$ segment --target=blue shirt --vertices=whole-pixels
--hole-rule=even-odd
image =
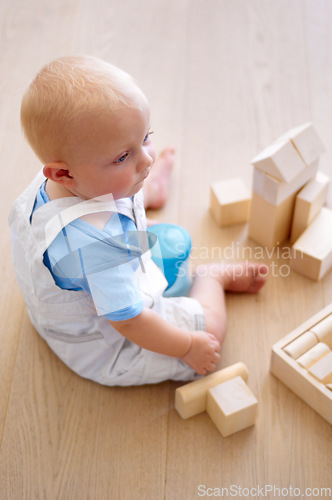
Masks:
[[[143,303],[135,277],[135,272],[140,264],[140,258],[141,252],[129,243],[135,242],[136,227],[133,221],[124,215],[115,213],[110,218],[103,230],[100,229],[78,218],[66,226],[57,236],[48,248],[44,255],[44,264],[50,271],[56,284],[63,289],[76,291],[83,290],[90,294],[94,302],[98,315],[103,315],[108,319],[114,321],[129,319],[138,315],[143,310]],[[44,183],[38,192],[32,214],[43,205],[50,201],[46,192]]]

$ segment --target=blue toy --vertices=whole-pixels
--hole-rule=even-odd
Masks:
[[[187,294],[191,285],[191,280],[188,274],[188,269],[189,257],[191,249],[191,238],[188,232],[180,226],[172,224],[163,224],[151,225],[148,229],[148,234],[156,235],[159,245],[159,249],[154,245],[150,245],[152,258],[155,263],[163,272],[168,282],[168,286],[163,295],[167,297],[183,296]],[[154,238],[152,236],[151,243]]]

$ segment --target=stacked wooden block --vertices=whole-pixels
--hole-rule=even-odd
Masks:
[[[332,425],[332,303],[326,308],[321,311],[283,339],[273,346],[271,360],[271,371],[278,378]]]
[[[271,249],[289,239],[293,245],[290,262],[290,268],[314,280],[320,280],[332,266],[332,211],[324,207],[330,179],[318,170],[320,157],[325,149],[312,124],[308,123],[290,130],[252,160],[254,168],[251,199],[243,180],[237,178],[212,183],[210,195],[210,209],[218,225],[223,226],[248,221],[248,236],[259,244]]]
[[[290,264],[291,268],[304,275],[316,280],[320,279],[332,266],[332,211],[323,207],[326,197],[330,178],[318,171],[319,158],[324,151],[324,147],[311,123],[291,130],[281,137],[251,161],[254,167],[253,186],[248,224],[248,234],[250,238],[269,248],[278,245],[290,238],[293,247],[292,256]]]
[[[256,416],[257,405],[257,401],[247,385],[248,373],[246,366],[242,363],[236,363],[236,364],[215,372],[207,376],[180,387],[176,389],[175,398],[175,408],[183,419],[191,417],[207,410],[207,412],[223,437],[225,437],[250,426],[254,424]]]

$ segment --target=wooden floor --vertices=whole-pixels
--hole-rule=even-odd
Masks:
[[[260,498],[266,490],[251,489],[271,485],[272,491],[265,498],[291,497],[284,488],[298,488],[303,498],[326,498],[317,494],[322,487],[332,487],[332,427],[269,373],[270,346],[332,301],[332,272],[317,284],[295,274],[287,275],[287,259],[256,254],[256,245],[246,240],[246,225],[217,229],[208,211],[210,182],[240,175],[250,186],[252,173],[250,159],[283,132],[296,125],[312,120],[328,150],[321,159],[321,170],[332,175],[332,1],[323,0],[2,0],[0,4],[1,178],[1,238],[0,421],[0,499],[189,500],[220,491],[234,497]],[[222,367],[241,360],[249,366],[249,385],[260,402],[256,426],[223,439],[205,413],[183,422],[174,409],[175,382],[135,388],[106,388],[77,377],[55,357],[30,325],[11,265],[7,218],[10,205],[40,167],[21,135],[19,121],[20,100],[25,86],[44,63],[59,55],[87,53],[105,58],[133,74],[149,98],[153,113],[154,140],[158,148],[172,143],[178,152],[168,205],[153,217],[183,225],[193,236],[192,264],[217,258],[234,258],[239,247],[270,265],[269,283],[258,296],[228,296],[229,327],[222,353]]]

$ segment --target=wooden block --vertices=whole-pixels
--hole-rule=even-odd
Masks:
[[[274,205],[268,202],[262,197],[253,192],[250,207],[248,225],[248,237],[267,247],[272,247],[279,244],[288,239],[290,232],[296,194],[292,195],[278,205]]]
[[[332,383],[330,384],[326,384],[326,387],[330,390],[332,391]]]
[[[318,339],[314,333],[310,331],[304,333],[289,344],[284,347],[284,351],[290,356],[294,359],[298,358],[318,343]]]
[[[332,211],[323,207],[319,213],[300,237],[293,245],[290,257],[290,268],[302,275],[314,280],[319,280],[332,268]]]
[[[228,381],[218,385],[210,389],[207,394],[207,412],[221,434],[225,437],[244,429],[254,424],[257,411],[257,400],[241,377],[236,377]]]
[[[325,318],[321,321],[312,327],[311,326],[311,331],[316,335],[320,342],[326,343],[329,347],[331,350],[332,348],[332,314],[331,314]]]
[[[332,351],[325,356],[310,367],[308,371],[312,375],[318,380],[324,384],[332,383]]]
[[[332,313],[332,303],[309,319],[274,345],[272,349],[270,371],[289,388],[332,425],[332,392],[304,368],[300,366],[298,362],[292,358],[284,351],[284,347],[299,337]]]
[[[285,140],[272,144],[254,158],[251,162],[254,167],[284,182],[290,182],[307,167],[289,139],[285,139]]]
[[[265,198],[264,195],[264,189],[265,181],[267,174],[266,174],[262,171],[254,167],[253,171],[252,186],[252,191],[261,196]],[[277,180],[276,178],[276,181],[281,182]]]
[[[235,377],[240,376],[246,382],[248,378],[248,371],[246,367],[243,363],[240,362],[210,374],[204,377],[177,388],[175,392],[175,407],[181,417],[184,419],[191,417],[206,410],[206,396],[209,389],[219,384]]]
[[[301,235],[320,211],[326,199],[330,179],[325,174],[318,172],[315,178],[305,185],[296,196],[293,220],[291,234],[291,242],[295,242]]]
[[[246,222],[248,218],[250,199],[249,192],[241,179],[236,178],[218,182],[212,184],[210,192],[210,209],[218,225],[223,226]]]
[[[323,152],[324,154],[325,148],[314,127],[312,123],[307,123],[292,129],[287,132],[279,138],[276,142],[285,140],[286,139],[290,139],[292,143],[305,163],[309,165],[318,159]]]
[[[331,351],[328,345],[322,342],[320,342],[310,349],[297,359],[297,361],[302,367],[307,369],[311,367],[314,363],[318,361]]]
[[[290,182],[283,182],[255,168],[254,169],[252,187],[253,191],[261,196],[270,203],[276,205],[280,203],[293,194],[298,192],[301,188],[317,174],[319,164],[318,161],[304,169]]]

